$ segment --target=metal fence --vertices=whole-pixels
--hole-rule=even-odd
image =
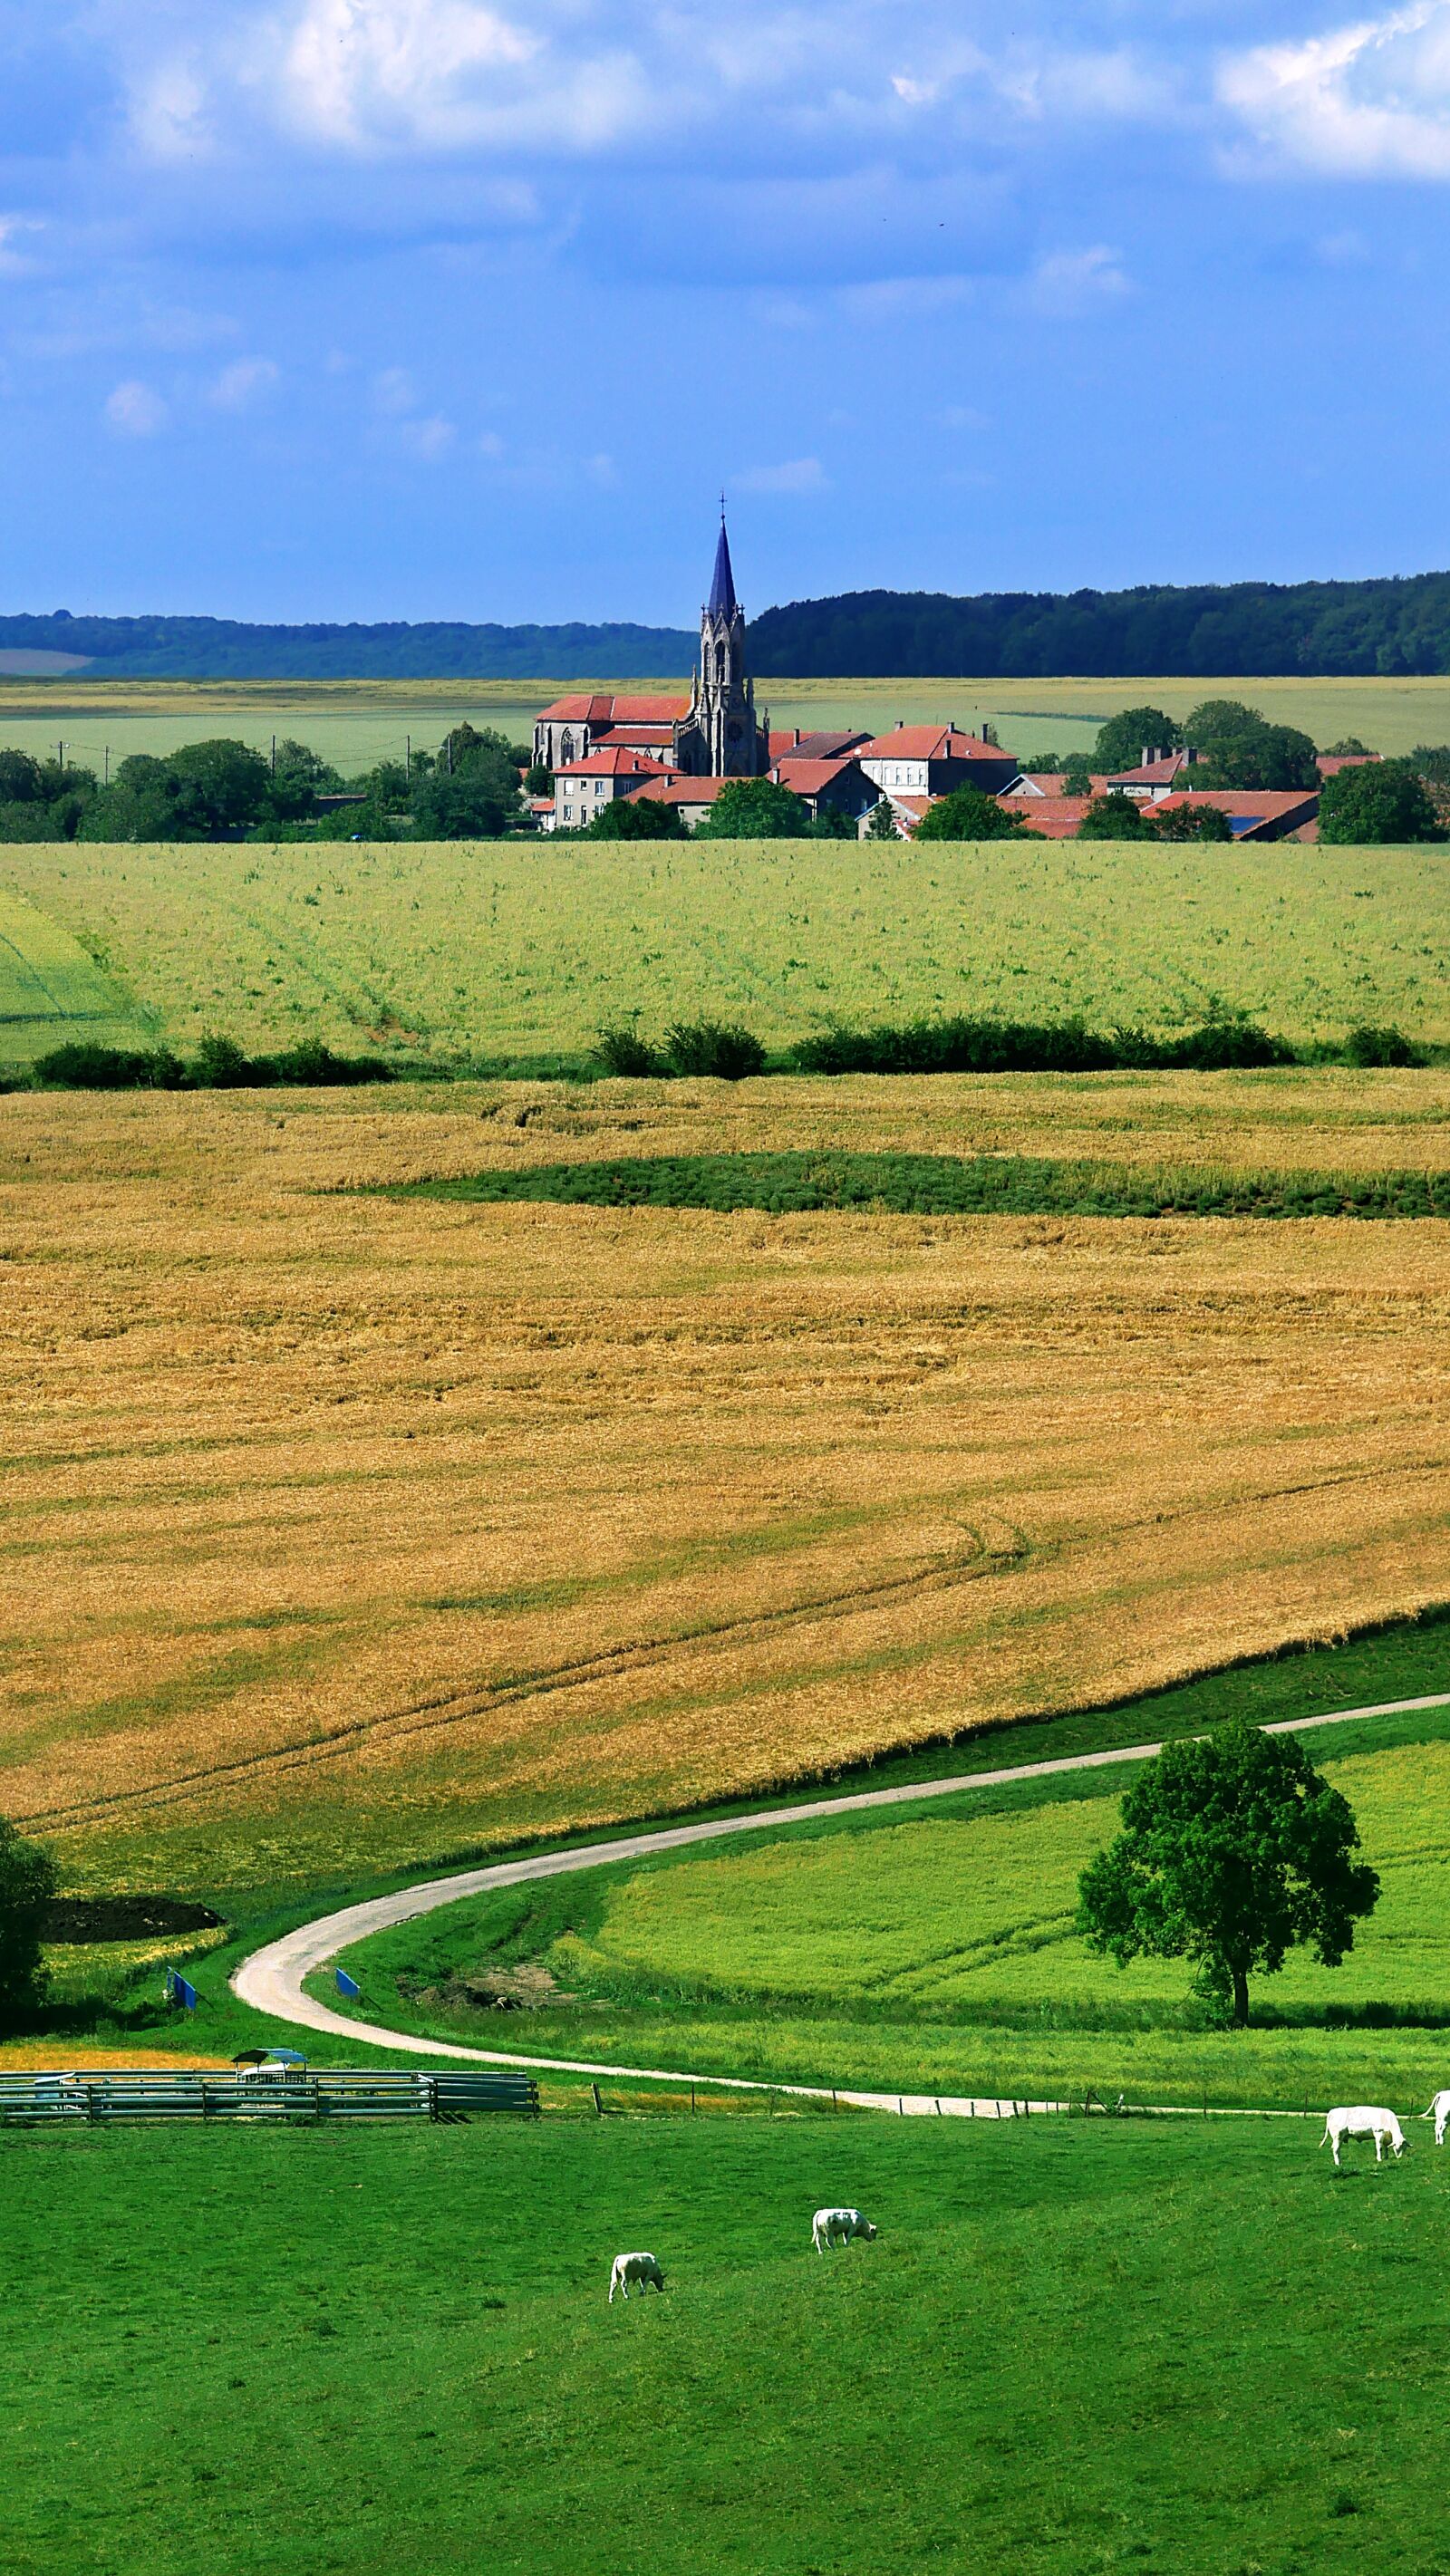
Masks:
[[[178,2119],[323,2121],[344,2118],[449,2120],[477,2112],[504,2112],[526,2117],[539,2116],[538,2087],[529,2075],[512,2071],[313,2070],[291,2067],[284,2072],[176,2069],[42,2071],[0,2074],[0,2125]]]

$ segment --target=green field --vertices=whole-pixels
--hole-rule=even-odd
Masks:
[[[140,1023],[127,995],[72,933],[51,915],[0,888],[0,1061],[24,1061],[66,1038],[81,1035],[103,1042],[136,1038]]]
[[[6,2218],[3,2432],[6,2576],[145,2569],[160,2576],[495,2567],[539,2576],[869,2576],[997,2564],[1067,2576],[1140,2565],[1185,2576],[1444,2567],[1442,2261],[1447,2170],[1417,2131],[1402,2169],[1331,2171],[1315,2124],[1045,2122],[997,2126],[819,2118],[334,2132],[122,2133],[0,2139]],[[881,2236],[830,2260],[810,2252],[811,2210],[838,2197],[865,2207]],[[666,2266],[665,2296],[606,2306],[612,2254],[643,2244]]]
[[[1344,1967],[1331,1972],[1302,1957],[1253,1987],[1254,2026],[1244,2034],[1210,2028],[1182,1962],[1137,1961],[1127,1972],[1091,1955],[1074,1929],[1078,1873],[1113,1832],[1125,1773],[1105,1769],[804,1826],[728,1847],[495,1892],[377,1935],[348,1954],[367,2018],[496,2046],[499,2018],[468,1989],[527,1966],[547,1972],[558,2000],[508,2022],[509,2044],[544,2055],[881,2089],[1080,2098],[1089,2090],[1136,2101],[1300,2108],[1307,2102],[1366,2097],[1418,2108],[1447,2076],[1450,1944],[1450,1711],[1434,1709],[1360,1721],[1318,1739],[1317,1759],[1350,1799],[1383,1893]],[[1446,1689],[1450,1630],[1434,1625],[1205,1680],[1124,1710],[1012,1729],[1011,1741],[929,1757],[936,1773],[1161,1739],[1242,1711],[1260,1719]],[[868,1775],[888,1786],[927,1775],[928,1764],[908,1758]]]
[[[1204,852],[1042,843],[913,849],[904,844],[529,845],[260,846],[0,846],[0,884],[101,958],[158,1032],[183,1050],[211,1027],[261,1051],[303,1036],[510,1062],[588,1048],[601,1024],[635,1012],[650,1035],[675,1018],[740,1018],[774,1046],[829,1024],[963,1013],[1180,1029],[1221,1008],[1242,1009],[1295,1040],[1336,1037],[1368,1016],[1437,1043],[1450,1039],[1450,874],[1438,851],[1275,847]]]
[[[539,708],[560,694],[600,687],[618,694],[669,694],[671,683],[657,679],[595,683],[585,676],[538,683],[434,681],[207,683],[86,679],[73,675],[42,681],[0,677],[0,743],[44,757],[63,740],[67,755],[99,769],[137,751],[161,753],[220,732],[267,752],[273,737],[300,736],[348,774],[412,748],[432,750],[461,718],[494,726],[512,739],[526,739]],[[1026,762],[1044,750],[1090,749],[1100,724],[1124,707],[1151,704],[1180,719],[1205,698],[1230,696],[1307,732],[1322,746],[1353,733],[1388,754],[1450,739],[1450,677],[1312,679],[1227,676],[1196,679],[987,679],[964,676],[770,681],[757,684],[774,728],[869,727],[883,732],[894,722],[955,722],[972,731],[992,722],[1004,744]],[[674,685],[687,692],[687,672]]]

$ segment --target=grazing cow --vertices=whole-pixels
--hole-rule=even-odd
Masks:
[[[1383,2145],[1388,2141],[1398,2161],[1404,2149],[1403,2133],[1394,2112],[1381,2107],[1356,2106],[1331,2109],[1326,2116],[1326,2128],[1320,2144],[1331,2143],[1335,2167],[1340,2165],[1340,2148],[1343,2138],[1374,2137],[1376,2164],[1381,2163]]]
[[[1434,2120],[1434,2141],[1437,2148],[1443,2145],[1447,2126],[1450,2122],[1450,2089],[1437,2092],[1430,2105],[1420,2117]]]
[[[614,2260],[611,2272],[608,2299],[611,2304],[617,2288],[628,2301],[631,2283],[637,2285],[641,2292],[651,2286],[661,2293],[665,2287],[662,2269],[653,2254],[643,2251],[619,2254]]]
[[[816,2211],[813,2221],[812,2236],[814,2249],[820,2254],[828,2247],[844,2246],[853,2236],[869,2241],[876,2238],[878,2231],[857,2209],[844,2207],[828,2207]]]

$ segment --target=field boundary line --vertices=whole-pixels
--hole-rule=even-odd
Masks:
[[[1019,1782],[1150,1760],[1164,1750],[1162,1743],[1147,1743],[824,1799],[792,1807],[767,1807],[739,1816],[680,1824],[454,1873],[348,1906],[298,1927],[249,1955],[228,1980],[241,2003],[286,2023],[406,2053],[622,2080],[774,2094],[916,2116],[1002,2117],[1067,2111],[1064,2101],[860,2089],[635,2066],[474,2048],[347,2017],[306,1992],[304,1981],[362,1939],[477,1894],[751,1833]],[[1450,1706],[1450,1691],[1274,1722],[1261,1730],[1268,1735],[1292,1735],[1382,1716]],[[1210,2117],[1303,2117],[1301,2113],[1210,2106]],[[1190,2106],[1145,2105],[1155,2115],[1205,2116]]]

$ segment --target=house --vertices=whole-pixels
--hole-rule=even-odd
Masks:
[[[584,756],[562,764],[555,772],[555,794],[551,803],[545,799],[542,826],[545,830],[577,828],[589,822],[608,802],[631,793],[646,780],[657,780],[663,775],[659,763],[637,749],[611,746],[592,750]]]
[[[694,777],[658,774],[633,789],[633,801],[665,804],[673,808],[687,831],[694,831],[716,798],[729,785],[735,782],[725,777]]]
[[[1196,789],[1190,794],[1178,794],[1155,800],[1159,812],[1213,804],[1228,815],[1234,840],[1265,842],[1289,838],[1318,840],[1318,790],[1268,791]]]
[[[1059,799],[1066,793],[1066,772],[1022,772],[1000,793],[998,801],[1010,804],[1042,798]],[[1106,774],[1090,773],[1090,788],[1094,795],[1106,792],[1108,782]]]
[[[976,786],[993,795],[1002,791],[1019,773],[1017,762],[997,744],[959,732],[954,726],[911,726],[900,720],[891,733],[867,740],[856,748],[854,756],[881,793],[934,799],[965,785]]]
[[[1344,754],[1320,753],[1316,755],[1316,765],[1321,780],[1334,775],[1346,767],[1366,765],[1379,762],[1382,756],[1377,752]]]
[[[1199,761],[1199,753],[1191,747],[1163,750],[1146,747],[1140,765],[1108,776],[1105,783],[1107,792],[1124,794],[1137,801],[1155,802],[1170,795],[1185,783],[1185,772]]]
[[[1051,795],[1028,800],[1007,796],[998,799],[1017,819],[1025,829],[1040,836],[1056,840],[1075,838],[1091,803],[1092,798]]]
[[[805,757],[794,749],[776,762],[771,773],[774,780],[800,798],[814,818],[828,811],[842,814],[859,824],[881,800],[881,791],[851,756]]]

